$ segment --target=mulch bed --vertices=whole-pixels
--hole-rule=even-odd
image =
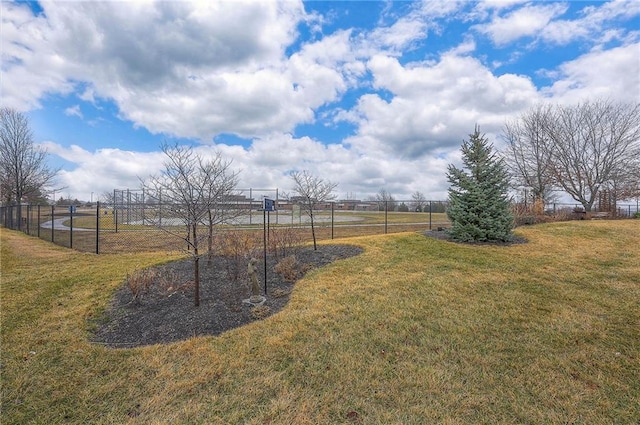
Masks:
[[[155,269],[157,277],[152,285],[143,295],[139,302],[133,300],[132,292],[125,284],[116,291],[110,304],[97,325],[91,341],[115,348],[124,348],[173,342],[203,335],[216,335],[271,315],[279,311],[287,304],[295,282],[287,281],[273,270],[277,260],[267,256],[267,299],[258,316],[253,306],[241,302],[250,296],[246,275],[246,262],[241,270],[241,277],[237,280],[230,279],[226,259],[222,257],[213,257],[210,265],[206,258],[200,259],[200,307],[194,307],[193,260],[186,259],[159,266]],[[302,270],[321,267],[334,261],[358,255],[362,252],[361,248],[348,245],[320,245],[317,251],[310,249],[299,249],[294,254]],[[264,266],[261,260],[258,266],[260,285],[264,285]]]

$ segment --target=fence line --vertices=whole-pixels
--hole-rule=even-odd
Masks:
[[[184,232],[186,225],[178,219],[175,205],[134,202],[126,204],[108,204],[98,203],[88,206],[13,205],[0,207],[0,225],[70,248],[85,252],[106,253],[181,249],[180,239],[170,234]],[[322,204],[314,212],[314,226],[319,240],[354,236],[426,230],[448,227],[450,223],[446,215],[447,201],[426,201],[420,202],[400,200],[396,201],[341,201]],[[274,212],[266,213],[260,210],[261,203],[252,199],[243,200],[239,198],[226,204],[218,212],[224,215],[216,226],[216,232],[235,230],[262,234],[263,229],[293,228],[305,235],[302,239],[311,240],[309,218],[299,204],[281,201]],[[579,204],[556,204],[547,206],[545,213],[551,215],[563,212],[570,215],[580,208]],[[638,205],[619,205],[613,215],[620,217],[630,217],[638,212]],[[206,232],[206,224],[201,222],[203,237]]]

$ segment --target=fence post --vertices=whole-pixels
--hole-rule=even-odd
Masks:
[[[54,241],[54,225],[55,215],[54,217],[55,211],[55,207],[53,204],[51,207],[51,239],[52,243],[56,243]]]
[[[29,236],[30,234],[30,226],[31,210],[31,206],[29,203],[27,206],[27,211],[26,228],[26,232]]]
[[[40,234],[41,212],[41,207],[39,204],[37,207],[37,237],[40,238]]]
[[[429,230],[432,230],[432,202],[430,199],[429,204]]]
[[[159,219],[158,221],[160,229],[162,226],[162,213],[163,215],[162,208],[162,193],[160,188],[159,191],[158,195],[159,211]]]
[[[331,202],[331,238],[333,241],[334,237],[334,202]]]
[[[70,231],[69,236],[70,248],[73,248],[73,212],[74,206],[72,205],[69,206],[70,226]]]
[[[266,215],[267,213],[265,208],[263,208],[263,251],[264,273],[264,285],[265,297],[267,294],[267,228]]]
[[[384,202],[384,212],[385,222],[384,229],[384,233],[387,234],[388,228],[387,230],[388,224],[388,202],[386,199]]]
[[[99,239],[100,219],[100,201],[97,201],[96,208],[96,254],[99,254]]]

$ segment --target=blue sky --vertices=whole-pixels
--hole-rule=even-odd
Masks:
[[[448,163],[459,164],[459,147],[477,123],[498,149],[502,147],[501,127],[540,102],[570,104],[600,97],[623,102],[640,102],[640,1],[532,1],[510,0],[470,1],[267,1],[149,2],[113,1],[2,2],[1,50],[2,54],[1,105],[27,113],[37,142],[48,149],[52,166],[62,167],[56,186],[64,186],[63,196],[89,200],[114,189],[137,188],[144,178],[161,170],[163,158],[158,149],[163,141],[191,144],[203,157],[220,151],[240,173],[240,187],[291,189],[290,171],[304,169],[338,184],[337,196],[364,199],[384,188],[398,199],[408,199],[417,190],[430,199],[446,199],[447,185],[445,173]]]

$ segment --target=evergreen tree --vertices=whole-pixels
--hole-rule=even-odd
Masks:
[[[509,180],[505,163],[492,152],[492,147],[476,125],[475,130],[468,141],[464,141],[461,149],[464,169],[459,169],[452,165],[448,166],[447,178],[451,186],[449,190],[449,206],[447,214],[452,223],[450,234],[453,239],[465,242],[472,242],[509,241],[512,237],[513,217],[511,213],[508,196]]]

